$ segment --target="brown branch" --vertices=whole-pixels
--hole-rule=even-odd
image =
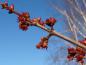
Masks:
[[[42,26],[38,24],[36,24],[36,26],[52,34],[55,36],[60,37],[60,38],[65,40],[73,44],[82,48],[86,51],[86,46],[81,44],[81,43],[78,42],[72,39],[70,39],[70,38],[63,35],[59,33],[54,30],[53,29],[51,33],[51,30],[49,30],[43,26]]]

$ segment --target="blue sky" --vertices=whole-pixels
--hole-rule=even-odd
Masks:
[[[35,27],[31,27],[28,29],[29,30],[25,32],[19,29],[18,26],[17,19],[16,15],[12,14],[11,15],[9,14],[8,13],[6,10],[2,10],[0,6],[0,65],[47,65],[46,58],[48,56],[48,52],[45,50],[40,50],[36,49],[35,45],[39,42],[41,37],[44,36],[48,35],[47,34],[46,32],[42,30]],[[62,18],[62,16],[61,16],[50,6],[49,5],[47,1],[45,0],[9,0],[9,4],[11,4],[11,3],[15,5],[15,10],[21,12],[28,11],[30,14],[32,19],[33,18],[40,17],[44,20],[49,17],[52,16],[56,18],[56,19],[58,18]],[[61,31],[60,27],[61,21],[60,23],[56,23],[57,26],[55,28],[57,29],[58,26],[58,31]],[[57,1],[60,2],[59,0]]]

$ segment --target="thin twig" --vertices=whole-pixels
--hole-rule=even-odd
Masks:
[[[53,34],[53,35],[65,40],[73,44],[82,48],[86,51],[86,46],[72,39],[70,39],[70,38],[63,35],[59,33],[54,30],[52,32],[43,26],[42,26],[38,24],[36,24],[36,26],[48,32]]]

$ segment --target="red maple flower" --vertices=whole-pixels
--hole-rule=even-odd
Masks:
[[[36,45],[36,48],[40,49],[41,48],[41,44],[40,43]]]
[[[82,55],[77,55],[76,57],[76,61],[80,63],[81,63],[81,65],[85,64],[84,63],[84,59],[83,61],[84,56]]]
[[[21,23],[19,23],[19,28],[23,30],[24,31],[26,31],[28,29],[28,25],[24,23],[19,22]]]
[[[46,25],[51,26],[52,26],[56,23],[56,19],[52,17],[51,17],[45,21]]]
[[[13,4],[8,7],[9,13],[10,14],[12,14],[14,11],[14,5]]]
[[[68,48],[68,54],[70,54],[74,56],[76,54],[76,50],[73,48]]]
[[[76,58],[77,62],[81,61],[82,59],[83,61],[84,56],[82,55],[77,55]]]
[[[80,43],[84,45],[86,45],[86,38],[83,40],[79,40]]]
[[[18,21],[21,22],[26,22],[25,18],[21,16],[18,16]]]
[[[74,48],[68,48],[68,54],[67,58],[69,61],[74,59],[72,58],[76,58],[77,59],[75,60],[83,65],[84,61],[83,60],[85,56],[85,52],[82,48],[78,47]]]
[[[85,46],[86,44],[86,39],[85,39],[82,41]]]
[[[73,60],[74,56],[68,55],[67,58],[69,61]]]
[[[48,43],[46,42],[42,42],[42,41],[36,45],[36,48],[40,49],[41,48],[46,48],[47,50],[48,46]]]
[[[19,22],[23,22],[30,21],[30,17],[29,13],[25,12],[21,13],[23,14],[18,15],[18,20]]]
[[[1,3],[2,9],[6,9],[8,7],[8,3],[6,1],[5,3]]]
[[[46,41],[42,43],[42,48],[46,48],[47,50],[48,46],[48,43]]]
[[[30,16],[28,12],[23,12],[21,15],[25,18],[30,18]]]
[[[76,47],[76,52],[77,54],[85,56],[85,52],[82,48],[78,47]]]
[[[76,52],[75,48],[68,48],[68,54],[67,59],[70,60],[68,61],[73,60],[74,56],[75,58]]]
[[[38,49],[42,48],[46,48],[47,50],[48,46],[48,39],[44,37],[42,37],[41,40],[36,46]]]

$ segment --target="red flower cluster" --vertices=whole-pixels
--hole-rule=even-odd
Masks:
[[[51,27],[51,29],[53,29],[53,25],[56,23],[56,19],[52,17],[48,18],[44,23],[41,19],[42,18],[38,18],[30,19],[30,16],[28,12],[25,12],[21,13],[21,14],[15,11],[14,10],[14,5],[13,4],[9,6],[8,7],[8,2],[3,2],[5,3],[1,3],[2,9],[5,9],[9,11],[9,14],[12,14],[13,13],[17,15],[18,16],[19,28],[26,31],[28,28],[28,26],[31,26],[29,25],[34,26],[37,24],[42,25],[40,26],[44,26],[47,25]]]
[[[45,21],[46,25],[50,26],[51,27],[56,23],[56,19],[52,17],[49,18]]]
[[[6,1],[5,3],[1,3],[2,9],[6,9],[8,7],[8,3]]]
[[[2,3],[1,2],[2,9],[5,9],[9,11],[9,14],[12,14],[14,11],[14,5],[13,4],[9,6],[8,7],[8,3],[6,2]]]
[[[79,40],[80,43],[84,45],[86,45],[86,38],[83,40]]]
[[[67,55],[68,60],[73,60],[74,57],[76,53],[76,50],[73,48],[68,48],[68,57]]]
[[[28,24],[19,22],[19,28],[23,30],[24,31],[28,30],[28,26],[30,26]]]
[[[82,63],[83,65],[84,61],[83,60],[85,56],[85,52],[82,48],[78,47],[74,48],[68,48],[68,56],[67,57],[69,61],[74,59],[75,57],[76,59],[76,61]]]
[[[45,26],[46,22],[44,22],[40,19],[42,18],[35,18],[31,20],[30,17],[29,13],[26,12],[22,13],[22,14],[18,16],[18,21],[22,23],[30,23],[37,24],[37,23],[43,26]],[[53,20],[53,18],[49,18],[52,20]]]
[[[9,14],[12,14],[14,11],[14,5],[13,4],[11,5],[7,8],[9,10]]]
[[[47,50],[48,46],[48,39],[46,37],[42,37],[44,38],[41,38],[41,40],[36,46],[36,48],[40,49],[41,48],[46,48]]]
[[[30,16],[28,12],[24,12],[18,16],[18,21],[21,22],[25,22],[30,20]]]
[[[41,18],[36,18],[32,19],[32,22],[37,23],[43,26],[47,25],[51,27],[54,27],[52,26],[56,23],[56,19],[52,17],[51,17],[47,19],[46,20],[45,22],[41,21]]]
[[[24,12],[18,16],[19,26],[19,28],[25,31],[28,30],[29,23],[27,22],[30,21],[30,16],[28,12]]]

